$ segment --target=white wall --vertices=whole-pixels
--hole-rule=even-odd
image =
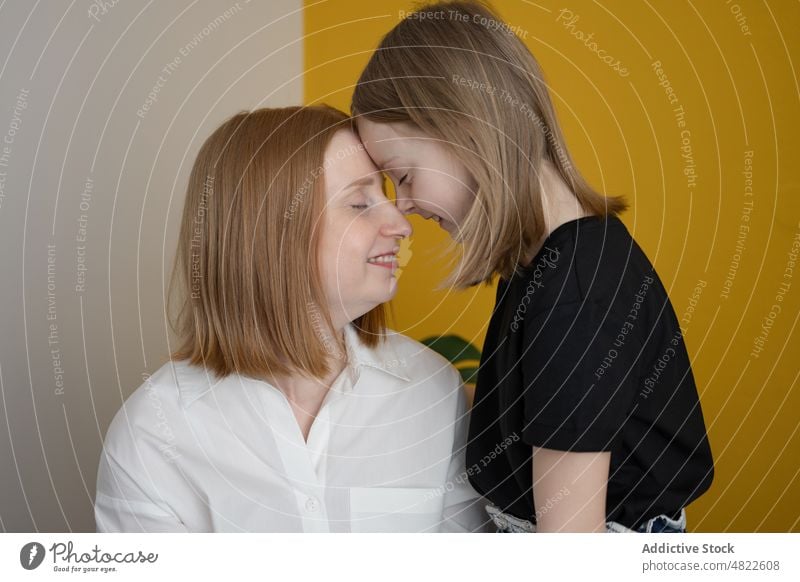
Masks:
[[[223,119],[242,109],[302,103],[302,7],[301,0],[169,2],[79,0],[70,4],[9,0],[0,8],[0,54],[6,62],[0,72],[0,448],[0,531],[94,531],[92,509],[98,456],[107,425],[125,398],[141,383],[143,373],[155,371],[167,359],[168,333],[164,315],[164,296],[189,169],[202,142]],[[158,98],[147,111],[141,110],[154,86]]]

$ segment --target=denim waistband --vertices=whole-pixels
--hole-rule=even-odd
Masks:
[[[682,533],[686,531],[686,516],[685,509],[681,509],[678,513],[678,520],[664,514],[655,517],[642,524],[635,530],[613,521],[606,522],[606,533]],[[536,533],[536,525],[530,521],[503,512],[497,507],[486,504],[485,508],[489,516],[497,528],[499,533]]]

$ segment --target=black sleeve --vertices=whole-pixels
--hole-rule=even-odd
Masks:
[[[610,451],[628,414],[639,384],[638,362],[641,358],[641,344],[635,337],[635,323],[615,316],[604,307],[588,300],[554,307],[526,320],[523,327],[525,351],[521,363],[523,379],[525,419],[522,440],[533,446],[565,451],[588,452]]]

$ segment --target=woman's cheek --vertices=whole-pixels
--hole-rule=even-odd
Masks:
[[[364,245],[371,246],[380,230],[382,224],[386,218],[386,214],[380,207],[372,207],[365,210],[358,218],[353,230],[352,236],[360,241],[359,244]]]

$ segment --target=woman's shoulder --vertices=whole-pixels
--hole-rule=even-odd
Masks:
[[[141,377],[142,382],[128,397],[125,401],[123,407],[132,410],[147,409],[154,406],[155,401],[159,405],[178,406],[180,402],[180,393],[187,383],[191,382],[190,376],[197,375],[194,367],[185,362],[169,360],[151,374],[143,373]]]
[[[399,378],[400,390],[392,389],[394,394],[407,400],[411,409],[424,411],[428,414],[439,415],[444,414],[448,418],[455,418],[462,414],[466,406],[466,395],[459,371],[446,358],[417,340],[391,330],[386,330],[386,336],[378,349],[386,366],[385,370]]]
[[[112,419],[107,431],[104,446],[108,449],[121,451],[134,446],[141,446],[149,437],[160,441],[165,430],[173,430],[172,427],[181,422],[181,381],[187,379],[189,375],[195,372],[183,362],[169,361],[151,374],[143,374],[141,384],[125,398],[124,402]]]
[[[458,372],[447,359],[421,342],[387,328],[384,343],[378,348],[382,357],[387,364],[392,363],[398,367],[411,380],[417,381],[424,380],[436,380],[444,383],[449,387],[460,382],[460,377]]]

